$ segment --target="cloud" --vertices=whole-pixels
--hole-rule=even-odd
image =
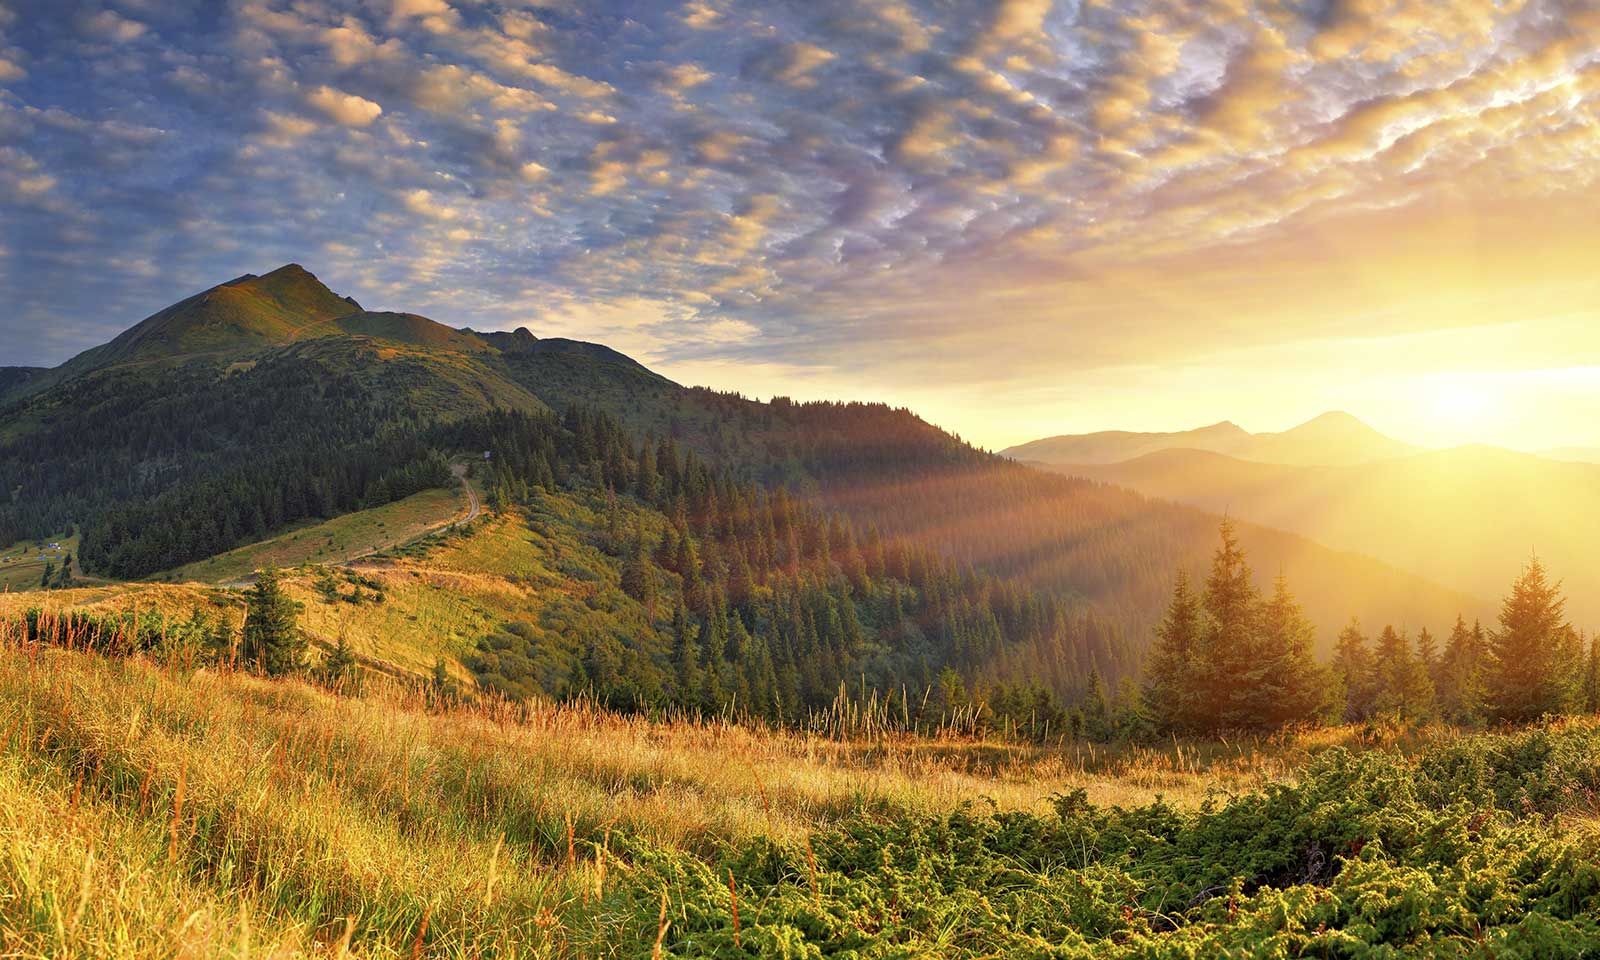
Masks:
[[[409,191],[404,194],[405,208],[414,213],[437,221],[453,221],[461,216],[460,211],[436,200],[431,190],[418,188]]]
[[[623,337],[686,369],[825,369],[887,385],[1125,364],[1129,350],[1174,357],[1206,348],[1197,327],[1216,326],[1232,338],[1292,337],[1339,321],[1323,303],[1347,305],[1350,330],[1377,323],[1378,301],[1356,297],[1380,265],[1306,279],[1299,258],[1369,262],[1352,224],[1381,222],[1401,235],[1462,206],[1463,233],[1506,259],[1535,241],[1472,225],[1498,204],[1575,222],[1600,205],[1594,116],[1600,108],[1600,25],[1588,5],[1567,0],[1294,0],[954,0],[532,3],[515,0],[238,0],[225,18],[185,17],[144,1],[96,6],[54,32],[11,18],[0,41],[0,210],[10,237],[7,288],[15,319],[0,318],[0,353],[40,349],[15,329],[40,317],[67,317],[56,352],[87,346],[191,284],[263,266],[238,260],[332,258],[356,295],[481,326],[524,321],[545,303],[572,333]],[[1296,309],[1266,317],[1259,306],[1276,298]],[[56,68],[95,52],[81,75]]]
[[[831,51],[810,42],[796,42],[785,46],[782,55],[782,65],[775,71],[775,77],[781,82],[794,87],[805,88],[814,87],[818,80],[812,75],[815,70],[835,59],[835,54]]]
[[[32,197],[42,195],[54,189],[58,181],[52,175],[40,173],[35,175],[18,178],[14,185],[17,194],[22,197]]]
[[[693,29],[707,29],[712,27],[722,20],[722,12],[705,0],[691,0],[681,7],[680,18],[684,24]]]
[[[144,35],[147,27],[141,22],[124,17],[110,9],[101,11],[85,18],[82,24],[84,31],[92,37],[123,43],[130,42]]]
[[[367,127],[384,112],[379,104],[356,95],[345,93],[326,86],[319,86],[307,94],[306,100],[308,104],[324,113],[328,118],[341,125],[353,127]]]
[[[345,17],[339,25],[322,30],[320,38],[336,64],[347,67],[401,55],[401,44],[393,39],[380,42],[371,35],[360,21],[352,17]]]
[[[319,128],[315,122],[301,116],[269,110],[263,112],[264,131],[261,136],[262,142],[275,147],[286,147],[315,132]]]
[[[678,63],[665,68],[662,72],[664,86],[678,92],[690,90],[712,79],[714,74],[696,63]]]
[[[445,0],[392,0],[391,14],[396,18],[409,18],[448,15],[454,12]]]

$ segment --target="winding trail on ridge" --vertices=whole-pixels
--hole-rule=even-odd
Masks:
[[[354,556],[324,564],[328,566],[340,568],[354,568],[364,560],[374,555],[421,539],[447,529],[451,529],[472,522],[481,514],[481,501],[467,477],[467,464],[451,464],[451,473],[459,483],[468,500],[468,506],[465,514],[442,522],[402,541],[381,546]],[[217,582],[217,587],[239,589],[251,587],[256,581],[256,575]]]

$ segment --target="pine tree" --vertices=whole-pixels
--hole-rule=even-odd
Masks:
[[[1194,660],[1202,626],[1199,598],[1192,592],[1187,574],[1180,570],[1166,615],[1157,630],[1146,673],[1145,699],[1159,728],[1165,731],[1188,731],[1197,725],[1198,713],[1193,686]]]
[[[296,625],[298,605],[282,591],[277,569],[270,567],[259,572],[256,583],[247,597],[247,612],[242,637],[241,654],[247,666],[271,676],[281,676],[301,669],[307,641]]]
[[[1462,617],[1457,618],[1440,659],[1439,679],[1436,692],[1441,712],[1446,719],[1456,723],[1473,725],[1482,721],[1485,710],[1485,694],[1483,684],[1483,641],[1481,627],[1475,631],[1468,629]]]
[[[1585,705],[1587,712],[1593,714],[1600,713],[1600,633],[1590,638],[1585,689]]]
[[[1207,617],[1195,663],[1197,686],[1194,701],[1201,728],[1210,731],[1250,728],[1259,725],[1252,713],[1253,690],[1265,680],[1265,666],[1260,655],[1258,636],[1260,602],[1245,555],[1239,545],[1231,519],[1224,519],[1220,529],[1221,543],[1215,554],[1202,599]]]
[[[1276,578],[1272,597],[1264,604],[1259,618],[1261,634],[1259,648],[1264,664],[1264,683],[1255,689],[1257,725],[1271,729],[1314,721],[1322,712],[1328,697],[1328,677],[1314,657],[1315,629],[1290,591],[1286,576]]]
[[[1386,626],[1379,639],[1375,659],[1376,696],[1374,708],[1377,713],[1403,720],[1424,719],[1432,713],[1433,690],[1431,682],[1421,662],[1413,655],[1409,638],[1402,632],[1398,632],[1391,626]]]
[[[342,692],[353,689],[356,685],[359,669],[355,656],[349,647],[345,637],[341,633],[335,646],[322,665],[321,674],[323,683],[336,691]]]
[[[1337,639],[1333,669],[1335,688],[1343,697],[1342,718],[1347,722],[1359,722],[1368,719],[1373,713],[1376,697],[1376,686],[1372,656],[1367,646],[1367,640],[1357,620],[1352,619]]]
[[[1576,706],[1581,666],[1575,661],[1576,635],[1564,617],[1564,603],[1559,584],[1550,582],[1542,564],[1536,558],[1531,561],[1503,603],[1499,618],[1500,628],[1491,635],[1486,684],[1491,713],[1495,719],[1520,722],[1569,711]]]
[[[689,709],[698,709],[702,683],[699,650],[685,609],[681,602],[675,608],[673,623],[673,645],[672,654],[677,683],[679,704]]]

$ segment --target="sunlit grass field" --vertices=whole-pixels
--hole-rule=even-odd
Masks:
[[[890,737],[839,740],[711,722],[623,717],[577,706],[448,703],[419,686],[371,678],[362,696],[341,696],[309,684],[16,644],[0,647],[0,950],[6,956],[208,957],[213,956],[562,957],[698,955],[685,945],[725,943],[726,939],[680,940],[671,926],[707,923],[707,911],[725,910],[686,879],[660,886],[663,861],[677,877],[688,863],[748,863],[749,852],[776,843],[810,866],[811,897],[819,897],[816,861],[811,840],[821,832],[950,816],[964,809],[1050,816],[1059,798],[1081,788],[1095,807],[1140,807],[1158,800],[1188,812],[1295,777],[1309,759],[1337,746],[1402,754],[1457,745],[1462,735],[1441,729],[1394,733],[1343,727],[1269,741],[1174,743],[1108,749],[1074,742],[1045,748],[985,740]],[[1571,830],[1591,830],[1595,811],[1576,796],[1559,811]],[[761,902],[744,903],[744,933],[763,920]],[[804,874],[785,881],[806,896]],[[922,949],[865,955],[931,955]]]
[[[478,637],[514,618],[555,644],[572,623],[638,632],[649,613],[625,599],[594,534],[606,521],[599,499],[545,496],[531,513],[488,517],[342,569],[307,564],[284,572],[316,665],[342,637],[365,669],[363,690],[337,694],[305,678],[278,680],[164,663],[158,651],[126,659],[22,643],[16,624],[29,607],[206,618],[243,622],[243,592],[211,582],[95,584],[47,593],[0,593],[0,957],[821,957],[1383,956],[1395,944],[1421,956],[1588,956],[1599,944],[1600,878],[1600,730],[1592,718],[1485,736],[1441,726],[1336,726],[1272,737],[1109,746],[1064,738],[1046,746],[962,733],[917,738],[840,715],[809,724],[834,736],[669,716],[621,716],[579,704],[513,704],[479,696],[460,661]],[[442,659],[454,690],[436,691],[426,678]]]
[[[307,563],[338,563],[384,550],[420,536],[459,515],[466,509],[466,500],[459,488],[426,490],[396,502],[292,529],[266,540],[253,543],[159,575],[159,579],[181,582],[188,581],[219,582],[242,578],[265,566],[292,567]]]

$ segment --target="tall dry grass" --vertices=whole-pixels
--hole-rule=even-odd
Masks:
[[[1320,734],[1297,741],[1185,744],[1110,750],[1087,744],[1035,747],[962,738],[912,738],[876,728],[870,736],[826,736],[687,720],[649,721],[578,705],[440,704],[420,688],[375,679],[361,698],[341,697],[307,683],[28,644],[13,628],[0,628],[0,955],[22,957],[317,956],[592,956],[622,935],[649,945],[657,918],[607,914],[606,886],[630,867],[613,842],[623,836],[696,853],[763,834],[804,844],[808,831],[849,815],[944,810],[985,796],[1004,809],[1044,810],[1054,794],[1082,786],[1099,803],[1196,802],[1211,789],[1245,789],[1291,773],[1305,753],[1354,734]]]

